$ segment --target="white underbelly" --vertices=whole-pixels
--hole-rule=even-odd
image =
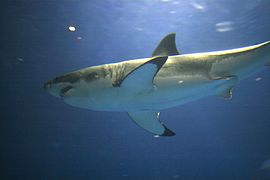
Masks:
[[[176,106],[190,102],[205,97],[216,94],[215,89],[219,82],[214,82],[200,76],[196,78],[192,77],[192,79],[175,77],[176,78],[164,79],[154,83],[157,85],[152,89],[146,92],[137,92],[135,93],[120,87],[114,87],[105,89],[96,96],[92,96],[80,98],[75,98],[73,97],[65,99],[65,102],[73,106],[89,109],[95,110],[108,111],[123,111],[146,110],[158,110],[170,108]]]

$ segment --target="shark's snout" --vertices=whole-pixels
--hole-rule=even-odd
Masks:
[[[46,82],[43,84],[43,87],[47,92],[56,97],[60,97],[59,92],[60,92],[60,88],[58,87],[57,86],[54,82],[54,80],[50,80]]]
[[[48,81],[43,84],[43,87],[47,92],[56,97],[62,97],[61,92],[65,92],[61,89],[63,89],[66,87],[61,83],[56,82],[56,78],[53,79]]]
[[[46,90],[49,90],[52,86],[52,80],[50,80],[48,81],[43,84],[43,88]]]

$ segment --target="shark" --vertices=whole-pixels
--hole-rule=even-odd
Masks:
[[[174,136],[175,132],[168,128],[160,119],[160,111],[164,109],[170,108],[207,97],[212,96],[217,96],[228,100],[232,98],[233,89],[238,82],[263,69],[265,65],[270,66],[270,41],[251,46],[227,50],[209,52],[186,54],[182,54],[177,50],[175,40],[176,33],[170,33],[163,38],[152,53],[151,57],[139,59],[120,61],[122,62],[92,66],[58,76],[44,83],[44,88],[52,95],[61,99],[66,103],[72,106],[91,110],[106,111],[127,112],[128,116],[139,126],[149,132],[157,136]]]

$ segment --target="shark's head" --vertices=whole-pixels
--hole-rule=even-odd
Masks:
[[[83,69],[59,76],[56,77],[51,80],[48,81],[43,85],[45,90],[46,90],[52,95],[57,97],[62,98],[66,101],[66,100],[83,99],[88,101],[92,99],[90,98],[94,96],[96,97],[99,92],[107,85],[103,82],[106,81],[106,74],[104,70],[100,67],[91,67],[89,68]]]

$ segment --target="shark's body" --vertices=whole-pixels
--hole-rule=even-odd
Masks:
[[[131,118],[139,125],[150,132],[160,135],[170,136],[175,134],[159,121],[159,111],[168,108],[176,106],[205,97],[215,95],[221,96],[229,100],[232,96],[232,90],[234,86],[238,81],[247,77],[261,69],[270,62],[270,41],[257,45],[231,50],[203,53],[180,55],[176,49],[174,40],[176,34],[169,34],[160,43],[154,52],[151,58],[132,60],[111,64],[90,67],[61,76],[47,82],[44,86],[54,95],[63,98],[65,102],[73,106],[95,110],[110,111],[121,111],[128,112]]]

